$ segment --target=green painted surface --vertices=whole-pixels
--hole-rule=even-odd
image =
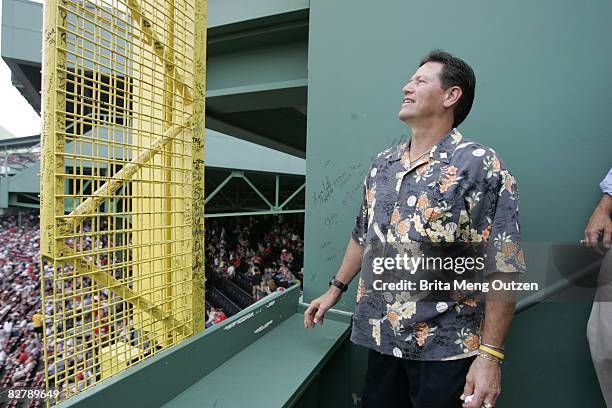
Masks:
[[[612,11],[612,3],[606,0],[578,3],[567,0],[501,2],[440,0],[433,2],[388,1],[383,4],[361,0],[311,1],[309,19],[307,169],[304,302],[308,303],[327,289],[329,277],[337,272],[361,199],[363,179],[375,154],[409,136],[410,130],[397,119],[402,97],[401,88],[417,68],[419,60],[433,48],[442,48],[463,58],[474,68],[477,78],[476,98],[471,114],[460,129],[464,136],[494,147],[517,178],[521,201],[522,240],[531,241],[527,255],[528,275],[542,280],[553,273],[547,246],[552,242],[575,242],[582,238],[584,227],[601,193],[598,186],[611,164],[612,138],[608,129],[612,64],[612,27],[608,21]],[[508,347],[516,350],[515,362],[509,363],[504,375],[504,398],[498,407],[573,406],[602,406],[585,341],[588,305],[558,304],[558,308],[538,306],[525,315],[517,315]],[[355,281],[336,308],[350,312],[354,310]],[[350,389],[360,395],[360,384],[353,382]],[[350,395],[346,395],[345,406],[354,406]],[[365,373],[365,361],[361,360],[360,376]],[[544,355],[527,350],[529,344]]]
[[[590,309],[590,303],[576,302],[571,304],[542,303],[516,315],[507,345],[507,360],[502,371],[502,394],[496,406],[500,408],[523,407],[527,408],[544,407],[568,408],[577,406],[593,408],[606,408],[591,362],[584,329]],[[326,365],[316,383],[311,385],[296,404],[296,408],[356,407],[360,406],[367,362],[367,349],[357,346],[346,340]],[[339,392],[330,393],[330,388]]]
[[[58,405],[59,408],[74,406],[91,408],[120,407],[159,407],[197,382],[257,340],[265,335],[286,319],[294,315],[299,296],[299,286],[294,286],[284,292],[276,292],[221,323],[153,357]],[[268,323],[271,319],[273,323],[255,333],[258,328]]]
[[[298,42],[288,44],[274,45],[256,48],[244,49],[239,52],[227,53],[213,56],[209,62],[207,73],[207,90],[214,91],[221,90],[225,88],[235,88],[245,86],[263,86],[266,91],[266,84],[286,81],[305,80],[307,76],[307,42]]]
[[[585,332],[591,304],[575,302],[577,303],[542,303],[519,314],[515,318],[507,344],[507,360],[504,366],[502,377],[502,395],[497,405],[498,408],[530,407],[546,407],[567,408],[579,406],[593,408],[606,408],[591,361]]]
[[[26,0],[2,0],[2,19],[1,52],[3,57],[40,64],[41,60],[42,26],[42,4]]]
[[[292,401],[305,382],[315,374],[316,370],[348,333],[348,324],[330,320],[316,330],[306,330],[303,325],[303,314],[294,314],[267,334],[175,398],[163,406],[167,408],[182,407],[215,407],[222,408],[247,407],[282,407]]]
[[[249,39],[244,39],[242,46],[231,52],[219,53],[209,56],[207,68],[207,91],[211,91],[207,98],[207,126],[211,129],[303,158],[305,153],[306,115],[300,111],[300,107],[305,107],[307,102],[307,65],[308,45],[306,40],[254,47],[249,44]]]
[[[460,129],[465,136],[494,147],[516,176],[521,198],[521,219],[523,240],[577,242],[600,193],[598,184],[609,168],[612,145],[609,129],[609,115],[612,62],[612,26],[607,19],[612,13],[612,2],[602,0],[581,3],[553,0],[492,3],[484,0],[457,3],[453,1],[419,2],[389,1],[383,5],[362,0],[312,0],[310,10],[307,181],[305,270],[310,274],[305,280],[305,301],[309,302],[327,288],[327,282],[340,264],[361,198],[363,178],[375,153],[409,135],[409,128],[397,119],[402,96],[401,88],[416,69],[419,61],[431,49],[442,48],[462,57],[474,68],[477,78],[476,98],[471,114]],[[352,311],[355,288],[354,283],[338,308]]]
[[[523,238],[530,241],[578,241],[599,193],[597,185],[609,166],[612,143],[608,129],[612,59],[612,27],[608,24],[612,2],[596,0],[585,3],[547,0],[493,3],[482,0],[458,3],[450,0],[417,3],[389,0],[383,4],[358,0],[311,1],[308,56],[299,26],[278,32],[292,32],[283,46],[279,36],[250,35],[245,31],[264,20],[266,27],[304,17],[308,1],[263,0],[247,4],[239,1],[211,2],[210,17],[218,36],[235,55],[216,54],[209,64],[210,83],[222,98],[233,95],[231,91],[272,92],[271,84],[299,82],[301,88],[308,84],[308,137],[305,302],[325,291],[329,277],[337,271],[359,203],[363,177],[374,154],[406,137],[410,132],[397,118],[403,85],[416,68],[420,58],[433,48],[443,48],[464,58],[474,67],[478,80],[476,100],[471,115],[461,128],[465,136],[495,147],[515,174],[520,188]],[[504,371],[504,394],[498,407],[533,406],[602,406],[586,347],[585,328],[589,305],[538,305],[516,317],[507,348],[512,355]],[[297,329],[301,319],[295,312],[295,304],[280,302],[229,331],[222,329],[244,315],[245,311],[224,324],[120,375],[66,403],[87,406],[159,406],[202,379],[257,338],[251,332],[270,320],[270,316],[290,316]],[[330,368],[312,382],[296,406],[351,406],[359,400],[365,367],[365,351],[345,341],[324,367]],[[535,255],[526,257],[531,274],[542,274],[550,261]],[[273,359],[268,362],[278,372],[293,373],[292,359]],[[355,284],[337,307],[348,312],[354,307]],[[295,331],[295,343],[326,332],[317,327],[312,333]],[[348,382],[336,396],[326,392],[342,378]],[[213,75],[215,60],[225,65],[216,80]],[[258,68],[243,77],[239,65]],[[296,349],[290,358],[300,360],[302,352]],[[274,396],[276,387],[259,387]],[[242,103],[248,111],[255,98]],[[269,341],[262,351],[274,346],[275,338]],[[283,130],[289,139],[302,137]],[[277,99],[263,101],[278,108]],[[298,371],[295,378],[305,378],[306,371]],[[210,381],[221,381],[223,376],[210,376]],[[259,44],[245,51],[244,44]],[[215,15],[215,7],[228,7]],[[235,30],[246,30],[234,38]],[[266,55],[270,61],[257,61]]]
[[[308,6],[309,0],[261,0],[245,2],[241,0],[210,0],[208,4],[208,28],[213,30],[213,34],[219,34],[229,30],[234,32],[235,26],[240,25],[242,29],[246,29],[250,26],[261,24],[262,20],[267,20],[269,24],[295,20],[297,18],[307,17]],[[41,61],[42,4],[28,0],[3,0],[3,12],[2,55],[19,60],[40,63]]]
[[[9,194],[8,189],[9,185],[9,181],[7,177],[1,177],[0,180],[0,208],[8,208],[9,202]]]
[[[208,22],[209,28],[213,28],[255,20],[290,14],[298,12],[307,12],[309,4],[309,0],[259,0],[255,1],[233,0],[209,0],[208,4],[209,10],[209,18]]]
[[[230,0],[210,2],[208,6],[209,23],[208,28],[207,89],[206,114],[208,128],[302,158],[305,157],[306,116],[305,111],[307,100],[308,0],[260,0],[247,2]],[[14,80],[21,83],[20,90],[36,110],[40,109],[40,65],[42,4],[24,0],[3,0],[2,39],[2,55],[12,68]]]
[[[14,193],[18,192],[38,194],[40,191],[40,179],[39,175],[40,171],[40,162],[30,164],[27,168],[22,170],[17,174],[9,179],[9,187],[8,189],[9,193]]]
[[[325,408],[355,407],[360,405],[361,397],[361,391],[364,383],[368,349],[355,345],[346,339],[321,371],[317,379],[294,405],[293,408],[306,408],[310,407]]]
[[[292,106],[299,102],[298,104],[305,103],[307,92],[307,78],[293,80],[258,84],[211,90],[207,91],[207,101],[214,101],[216,111],[220,113],[231,112],[237,112],[256,109],[271,109]],[[265,98],[258,97],[265,93]]]

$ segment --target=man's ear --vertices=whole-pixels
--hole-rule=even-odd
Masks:
[[[443,104],[445,108],[449,108],[453,106],[458,102],[462,95],[462,91],[460,87],[458,86],[453,86],[451,87],[445,91],[445,98]]]

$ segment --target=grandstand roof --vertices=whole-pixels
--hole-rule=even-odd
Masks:
[[[291,13],[283,13],[268,23],[267,29],[249,30],[238,35],[229,28],[235,17],[232,12],[229,16],[223,2],[210,2],[209,9],[207,60],[206,97],[206,125],[210,129],[305,159],[306,145],[306,127],[308,78],[307,74],[308,40],[307,8],[299,7]],[[1,55],[11,70],[13,83],[35,110],[40,112],[42,27],[42,4],[26,0],[3,0]],[[283,45],[288,41],[294,43],[289,47]],[[241,11],[242,5],[233,11]]]
[[[207,169],[236,170],[250,172],[282,174],[287,175],[304,176],[306,169],[305,160],[252,143],[222,134],[213,130],[206,129],[205,160]],[[39,194],[39,180],[40,164],[38,161],[10,178],[8,193],[17,192]],[[40,143],[40,136],[28,136],[30,137],[4,139],[0,142],[0,146],[11,148],[33,146]],[[115,156],[122,156],[119,150]],[[101,138],[106,138],[101,133]],[[88,154],[86,150],[82,154]]]
[[[225,188],[207,206],[207,212],[258,209],[263,194],[271,203],[291,198],[293,209],[303,208],[306,145],[308,9],[303,5],[265,21],[267,29],[252,30],[240,24],[234,25],[235,14],[226,15],[224,2],[209,3],[206,93],[206,140],[205,144],[206,194],[214,193],[217,186]],[[13,84],[36,111],[40,111],[42,26],[42,4],[24,0],[3,0],[1,55],[11,70]],[[36,161],[9,178],[8,194],[34,197],[39,191],[40,165]],[[25,138],[0,139],[0,148],[15,149],[36,146],[40,141],[39,135]],[[117,140],[130,130],[114,128],[112,138]],[[129,153],[116,151],[112,155],[117,158]],[[95,137],[106,138],[101,127]],[[8,202],[3,192],[0,204]],[[245,11],[241,5],[235,11]],[[292,41],[292,46],[286,46],[286,41]]]
[[[0,125],[0,140],[9,139],[14,138],[14,137],[10,132]]]
[[[31,147],[40,144],[40,135],[31,135],[33,136],[18,137],[4,138],[0,138],[0,148],[14,149]]]

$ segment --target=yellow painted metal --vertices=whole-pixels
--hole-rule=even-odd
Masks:
[[[118,341],[114,347],[108,346],[102,347],[99,354],[101,363],[100,371],[103,378],[109,377],[115,373],[125,370],[131,365],[131,362],[137,360],[140,355],[140,350],[136,347],[132,346],[129,342]]]
[[[207,0],[194,0],[195,4],[194,57],[194,81],[192,145],[191,165],[192,171],[191,179],[192,193],[191,200],[185,202],[185,214],[193,214],[191,221],[192,227],[192,250],[188,260],[192,265],[193,276],[192,298],[191,302],[193,309],[192,329],[194,333],[204,330],[205,324],[204,318],[205,314],[204,301],[205,280],[204,257],[204,214],[205,210],[204,175],[204,140],[205,118],[206,58],[207,34]]]
[[[47,389],[59,389],[61,401],[204,329],[204,227],[204,120],[206,29],[206,0],[48,0],[44,5],[43,112],[41,175],[41,249],[44,277],[42,286],[45,339],[44,363]]]

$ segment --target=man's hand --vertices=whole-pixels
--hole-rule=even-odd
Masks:
[[[304,327],[309,328],[314,327],[315,323],[319,323],[322,325],[324,321],[324,314],[337,303],[341,296],[342,292],[336,286],[330,286],[329,290],[321,296],[311,302],[304,314]]]
[[[598,239],[600,234],[603,234],[603,244],[609,249],[612,245],[612,222],[611,218],[612,208],[612,198],[609,194],[605,194],[595,209],[591,216],[588,224],[584,232],[586,245],[591,251],[602,256],[605,254],[598,248]]]
[[[483,358],[477,357],[472,364],[466,378],[463,394],[461,398],[464,402],[462,405],[463,408],[481,408],[485,403],[494,406],[498,397],[501,392],[501,367],[496,363]],[[469,402],[465,402],[467,396],[473,396]]]
[[[311,302],[304,315],[304,324],[305,328],[311,328],[318,322],[322,325],[325,313],[336,304],[343,293],[338,287],[331,285],[326,293]],[[340,281],[348,285],[360,270],[364,249],[359,243],[352,238],[349,238],[343,260],[335,277]]]

